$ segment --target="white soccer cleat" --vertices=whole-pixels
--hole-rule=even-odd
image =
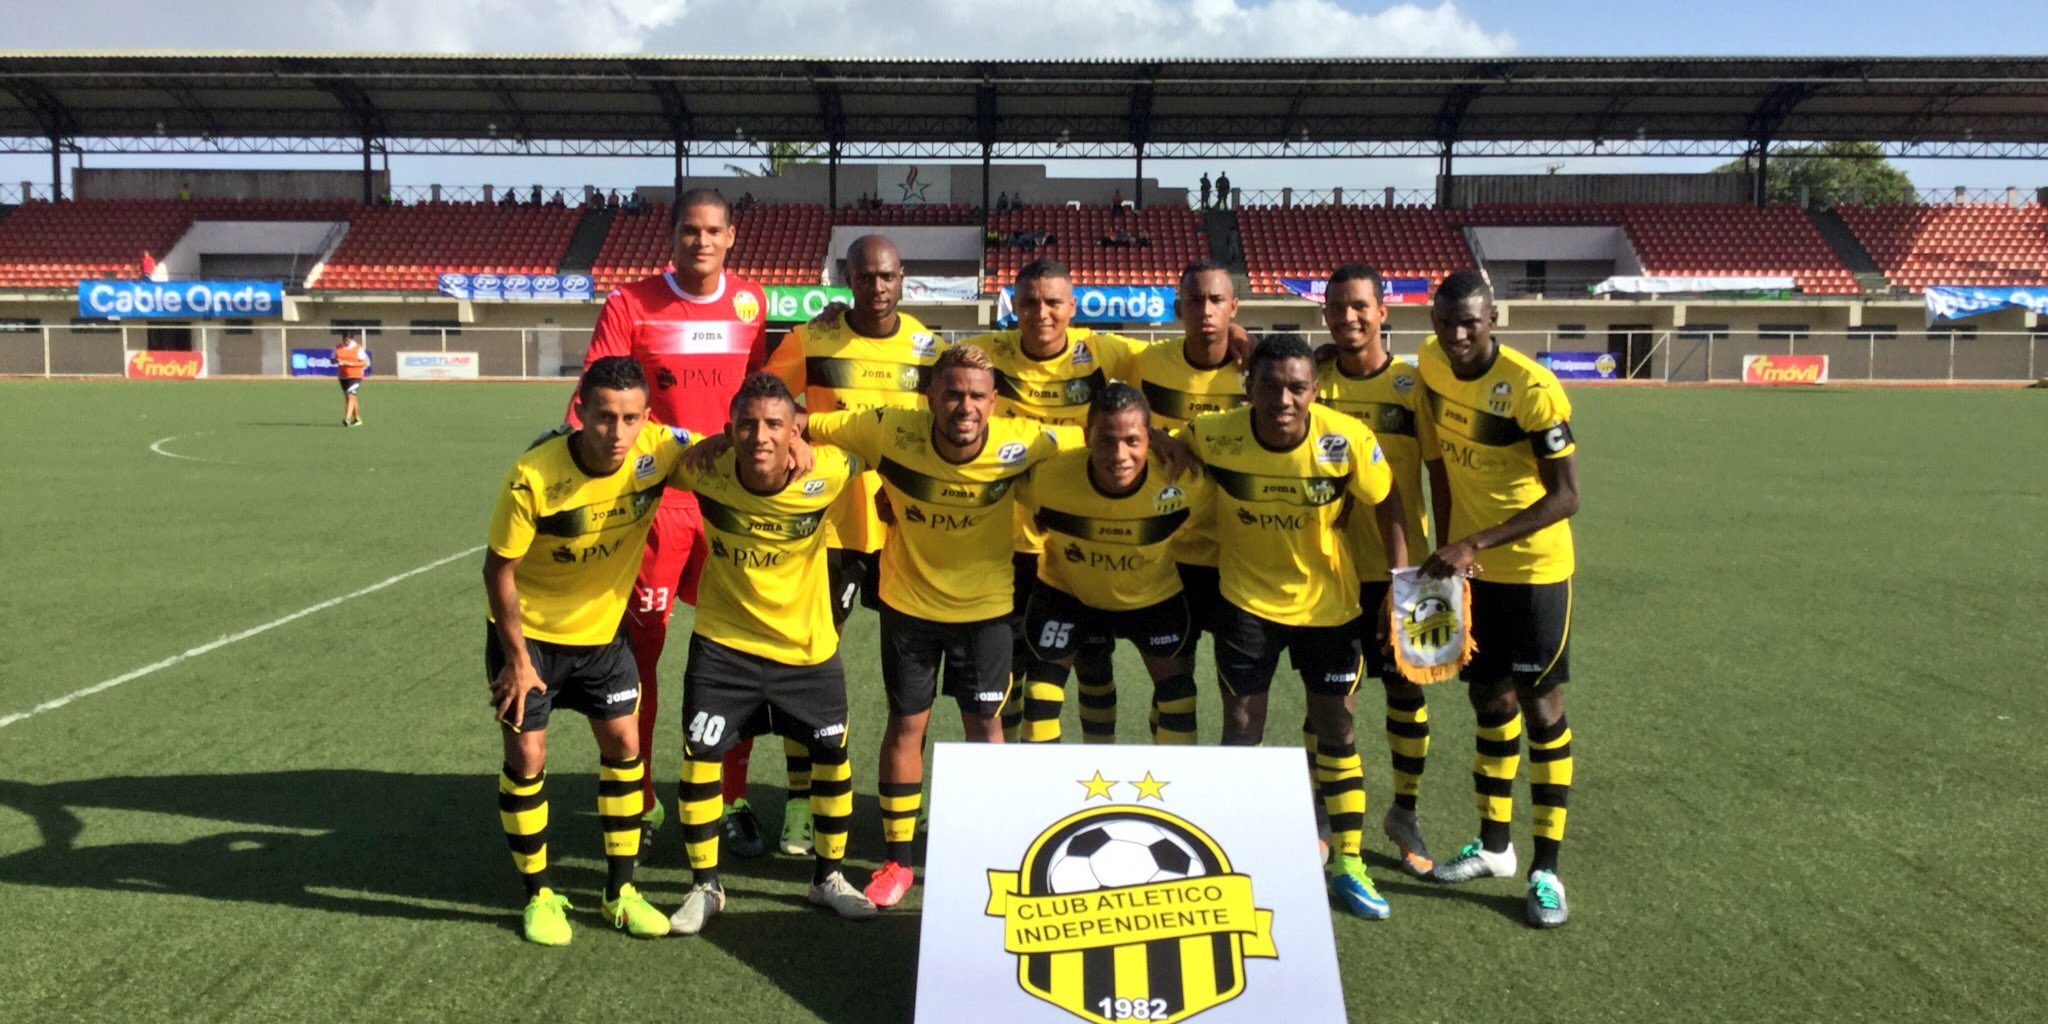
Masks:
[[[1517,863],[1513,847],[1501,852],[1486,851],[1476,839],[1462,848],[1457,856],[1445,863],[1437,865],[1430,877],[1440,883],[1455,884],[1487,877],[1511,877],[1516,873]]]
[[[690,935],[698,934],[710,919],[716,916],[723,910],[726,900],[722,887],[715,883],[700,883],[693,886],[680,907],[670,918],[671,930],[677,934]]]
[[[841,872],[833,871],[822,882],[811,884],[808,893],[808,901],[815,905],[827,908],[843,919],[852,920],[865,920],[878,916],[879,910],[869,899],[847,881]]]

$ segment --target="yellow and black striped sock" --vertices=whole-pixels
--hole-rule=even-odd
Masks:
[[[900,783],[882,782],[878,788],[885,847],[885,859],[906,866],[910,864],[918,814],[921,803],[921,782]]]
[[[1190,745],[1196,743],[1197,721],[1197,692],[1194,676],[1185,673],[1164,678],[1155,684],[1151,717],[1152,742],[1159,745]]]
[[[508,766],[504,766],[498,781],[498,801],[501,826],[506,835],[514,866],[530,896],[549,886],[547,849],[548,805],[544,792],[545,770],[530,778],[519,776]]]
[[[1064,700],[1064,688],[1068,670],[1061,665],[1033,658],[1028,664],[1024,676],[1023,699],[1021,703],[1023,718],[1018,738],[1020,742],[1031,743],[1059,742],[1062,737],[1061,717]]]
[[[1340,744],[1319,743],[1316,752],[1317,765],[1321,775],[1320,790],[1330,825],[1333,855],[1357,857],[1361,851],[1367,796],[1363,780],[1362,763],[1354,742]]]
[[[720,856],[720,832],[724,810],[722,787],[723,759],[718,757],[702,760],[686,756],[682,766],[679,799],[679,818],[682,824],[687,855],[691,865],[695,882],[717,884]]]
[[[624,760],[600,759],[597,805],[607,863],[607,880],[604,898],[608,901],[617,900],[622,887],[632,880],[634,866],[640,847],[643,800],[641,786],[645,771],[644,762],[638,757]]]
[[[1107,744],[1116,742],[1117,700],[1113,666],[1107,657],[1099,656],[1092,658],[1085,655],[1077,661],[1075,671],[1080,722],[1083,742],[1091,744]]]
[[[1415,810],[1430,743],[1430,732],[1427,706],[1424,698],[1418,694],[1412,697],[1388,697],[1386,711],[1386,738],[1390,751],[1395,805],[1410,811]]]
[[[813,820],[813,836],[816,861],[813,882],[822,882],[828,875],[841,869],[846,850],[853,802],[850,760],[846,748],[820,748],[811,753],[811,783],[809,799]]]
[[[785,737],[784,741],[787,782],[788,787],[786,800],[808,800],[813,782],[813,761],[811,749],[802,742]]]
[[[1572,735],[1566,719],[1561,715],[1551,729],[1541,733],[1532,726],[1528,739],[1531,788],[1533,847],[1532,869],[1556,872],[1559,848],[1565,833],[1569,792],[1573,782],[1574,763],[1571,745]]]
[[[1481,819],[1481,841],[1485,849],[1494,853],[1508,850],[1513,808],[1513,783],[1519,767],[1523,720],[1518,709],[1504,716],[1480,711],[1476,721],[1476,752],[1472,763],[1474,787]]]

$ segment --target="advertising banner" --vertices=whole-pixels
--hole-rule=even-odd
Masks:
[[[1383,300],[1386,305],[1403,305],[1426,304],[1430,299],[1431,294],[1429,278],[1382,278]],[[1322,302],[1328,279],[1282,278],[1281,283],[1284,288],[1298,296],[1318,303]]]
[[[289,372],[291,376],[311,376],[338,377],[338,367],[333,358],[333,350],[329,348],[292,348],[289,353]],[[372,375],[374,371],[366,366],[364,370],[364,377]],[[365,358],[369,358],[369,351],[365,349]]]
[[[448,273],[439,275],[437,283],[440,292],[453,298],[486,301],[588,301],[594,298],[592,279],[587,275],[500,274],[487,272],[474,274]]]
[[[2020,307],[2038,314],[2048,314],[2048,286],[2026,287],[1982,287],[1930,286],[1924,289],[1926,324],[1931,326],[1941,319],[1956,319],[2007,307]]]
[[[1743,382],[1749,384],[1772,385],[1814,385],[1828,383],[1828,357],[1824,355],[1744,355],[1743,360]]]
[[[1132,322],[1161,323],[1176,319],[1175,309],[1176,289],[1170,286],[1077,286],[1073,288],[1076,310],[1071,322],[1079,324]],[[1013,289],[1005,286],[998,294],[997,321],[1006,325],[1014,322]]]
[[[908,302],[956,301],[972,301],[980,296],[980,280],[971,277],[907,277],[904,282],[903,301]]]
[[[1706,294],[1735,292],[1740,293],[1790,293],[1797,285],[1792,276],[1706,277],[1680,276],[1613,276],[1593,285],[1590,290],[1594,295],[1617,294]]]
[[[799,323],[812,319],[829,304],[836,301],[852,305],[852,291],[841,287],[768,285],[763,288],[768,303],[768,322]]]
[[[77,294],[79,317],[94,319],[155,319],[159,318],[190,319],[230,318],[245,319],[282,316],[283,290],[282,282],[135,281],[79,280]]]
[[[1543,352],[1536,355],[1537,362],[1549,368],[1560,380],[1613,380],[1618,378],[1619,361],[1614,354],[1607,352]]]
[[[402,379],[474,379],[479,377],[480,360],[477,352],[449,351],[401,352],[396,353],[397,376]]]
[[[125,366],[125,376],[130,379],[167,380],[194,380],[206,376],[204,352],[186,351],[144,350],[130,353]]]
[[[932,823],[919,949],[915,1019],[920,1024],[988,1021],[1345,1021],[1328,900],[1316,852],[1311,794],[1300,753],[1275,748],[1043,746],[943,743],[936,748],[931,799]]]

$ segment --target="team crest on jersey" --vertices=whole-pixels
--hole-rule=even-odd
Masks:
[[[1022,461],[1025,457],[1027,450],[1027,446],[1020,442],[1009,442],[1000,446],[996,453],[996,461],[1005,464],[1014,464]]]
[[[1084,561],[1086,556],[1076,543],[1071,543],[1061,552],[1068,562],[1077,563]]]
[[[816,496],[822,493],[826,488],[827,484],[825,480],[816,478],[805,481],[802,488],[802,493],[807,496]]]
[[[1393,389],[1400,394],[1409,394],[1413,389],[1416,382],[1412,375],[1405,373],[1397,373],[1392,380]]]
[[[1074,342],[1074,354],[1071,361],[1074,366],[1090,365],[1095,361],[1092,352],[1085,342]]]
[[[636,460],[634,466],[634,479],[643,479],[653,476],[656,471],[656,460],[652,454],[642,454]]]
[[[563,480],[550,483],[546,488],[545,495],[547,502],[552,503],[560,501],[575,489],[576,483],[571,480]]]
[[[736,317],[743,322],[751,324],[757,321],[761,314],[761,308],[759,302],[752,293],[741,290],[734,296],[733,307]]]
[[[1026,993],[1087,1020],[1180,1022],[1241,996],[1247,988],[1247,958],[1279,958],[1272,936],[1273,912],[1256,906],[1252,876],[1234,870],[1224,849],[1198,825],[1166,810],[1137,804],[1105,804],[1071,814],[1047,826],[1027,847],[1017,870],[990,870],[986,915],[1003,921],[1003,948],[1018,958],[1017,982]],[[1089,794],[1107,797],[1110,785],[1136,786],[1139,800],[1163,800],[1161,783],[1148,774],[1143,782],[1106,783],[1098,772]],[[1079,983],[1084,974],[1107,969],[1115,975],[1109,984]]]
[[[1073,405],[1085,404],[1092,400],[1093,390],[1090,380],[1085,378],[1066,381],[1063,387],[1063,393],[1066,404]]]
[[[907,365],[899,368],[897,375],[898,388],[903,391],[918,391],[922,382],[922,375],[918,366]]]
[[[933,355],[937,352],[938,344],[936,337],[928,333],[919,332],[912,335],[910,339],[910,347],[913,354],[919,357],[928,357]]]
[[[1509,414],[1512,408],[1511,401],[1512,385],[1506,381],[1499,381],[1491,389],[1491,397],[1488,402],[1489,409],[1496,414],[1505,415]]]
[[[1160,511],[1168,511],[1185,500],[1185,494],[1182,489],[1175,485],[1167,485],[1155,497],[1155,508]]]
[[[1331,464],[1341,464],[1349,458],[1349,440],[1341,434],[1323,434],[1316,441],[1316,462]]]

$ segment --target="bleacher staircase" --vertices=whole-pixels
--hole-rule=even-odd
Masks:
[[[1879,266],[1838,213],[1832,209],[1808,210],[1810,218],[1820,234],[1855,278],[1865,294],[1881,294],[1889,290],[1891,285]]]

